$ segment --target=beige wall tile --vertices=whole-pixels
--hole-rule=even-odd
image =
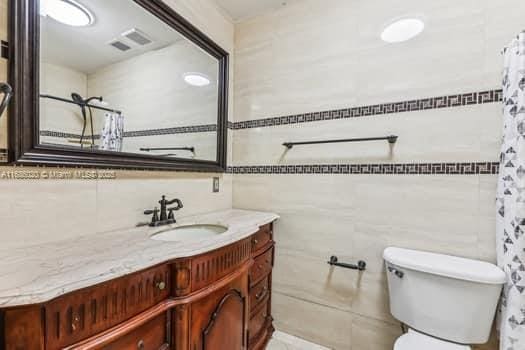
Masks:
[[[97,231],[103,232],[108,230],[133,226],[140,222],[148,222],[151,218],[143,214],[144,210],[159,206],[158,202],[161,195],[165,195],[169,198],[180,198],[185,207],[175,213],[176,217],[182,217],[219,210],[231,208],[231,175],[220,176],[220,193],[212,193],[212,175],[189,174],[183,174],[172,175],[172,178],[148,178],[146,173],[144,178],[121,179],[116,182],[111,180],[102,180],[97,182]]]
[[[496,261],[496,252],[495,250],[496,240],[495,236],[496,232],[496,199],[497,177],[496,175],[484,175],[480,177],[480,192],[479,209],[480,213],[478,233],[478,254],[480,259],[495,263]]]
[[[275,325],[278,330],[294,335],[309,341],[323,345],[338,350],[347,350],[351,349],[351,333],[352,317],[350,313],[291,297],[285,295],[277,292],[272,295],[272,311],[275,321]]]
[[[0,0],[0,40],[2,40],[7,41],[8,37],[8,0]]]
[[[233,196],[236,208],[242,208],[254,210],[266,210],[272,205],[271,192],[266,183],[269,178],[265,175],[255,175],[251,176],[233,176]]]
[[[238,97],[235,103],[235,120],[245,120],[270,116],[293,114],[352,106],[356,104],[371,104],[494,88],[500,85],[501,60],[498,56],[501,49],[524,25],[518,14],[525,10],[525,4],[518,0],[506,0],[493,4],[474,0],[462,1],[396,1],[385,7],[380,0],[363,2],[342,0],[332,1],[328,7],[320,0],[310,0],[292,3],[275,12],[236,25],[236,50],[237,55],[235,93]],[[411,41],[398,45],[390,45],[380,41],[380,33],[384,25],[393,18],[409,14],[424,16],[427,26],[422,35]],[[514,10],[512,16],[507,14],[509,7]]]
[[[329,256],[322,256],[312,255],[305,253],[284,248],[278,248],[276,251],[275,271],[273,275],[273,281],[272,285],[275,291],[296,297],[302,300],[308,301],[347,311],[351,311],[351,307],[352,301],[356,296],[359,291],[359,285],[361,277],[359,273],[355,271],[333,267],[328,264]],[[349,256],[342,255],[338,257],[343,261],[349,261]]]
[[[400,324],[393,324],[375,320],[365,317],[355,316],[352,321],[352,350],[392,350],[396,339],[402,334]]]
[[[94,222],[96,215],[96,182],[73,180],[56,181],[52,180],[35,181],[25,180],[0,180],[0,201],[4,207],[0,218],[2,237],[1,242],[3,246],[17,246],[31,244],[37,245],[41,243],[64,239],[82,235],[96,233]],[[0,167],[0,171],[5,169]]]

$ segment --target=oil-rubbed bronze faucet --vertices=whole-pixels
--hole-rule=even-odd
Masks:
[[[154,227],[176,223],[176,220],[173,212],[183,208],[183,202],[179,199],[167,200],[165,196],[163,195],[161,200],[158,202],[160,205],[160,210],[156,207],[152,210],[145,210],[144,213],[146,215],[153,215],[151,221],[150,226]],[[174,207],[170,208],[166,207],[174,203],[178,205]],[[158,216],[160,211],[160,217]]]

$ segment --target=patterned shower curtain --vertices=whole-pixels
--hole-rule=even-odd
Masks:
[[[500,350],[525,350],[525,32],[523,32],[504,50],[503,102],[504,106],[503,137],[500,158],[500,170],[497,194],[497,251],[498,265],[507,273],[507,282],[504,288],[500,309],[499,319],[500,339],[501,343]]]

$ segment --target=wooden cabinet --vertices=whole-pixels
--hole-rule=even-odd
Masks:
[[[134,331],[121,337],[117,340],[101,348],[104,350],[166,350],[170,349],[170,346],[166,327],[167,323],[167,315],[161,315],[156,317]]]
[[[248,315],[248,298],[247,279],[245,274],[233,282],[221,289],[209,295],[205,298],[191,305],[191,349],[215,350],[218,349],[246,349],[247,342],[246,337],[246,322]]]
[[[251,350],[257,350],[264,349],[272,335],[274,330],[272,322],[271,310],[272,270],[274,262],[273,224],[269,224],[261,227],[259,231],[252,236],[252,255],[254,262],[249,271],[250,316],[248,323],[248,348]]]
[[[264,349],[273,332],[271,312],[271,277],[274,255],[273,226],[269,224],[261,227],[259,231],[251,236],[219,249],[196,256],[175,260],[104,283],[67,294],[43,304],[10,309],[0,309],[0,349],[11,350],[129,350],[260,350]]]
[[[124,321],[142,312],[168,298],[169,292],[170,271],[168,265],[163,265],[153,268],[62,296],[43,305],[45,320],[46,345],[48,349],[58,349],[95,335]]]

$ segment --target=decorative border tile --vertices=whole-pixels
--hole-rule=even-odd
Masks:
[[[124,137],[138,137],[149,136],[166,135],[188,133],[217,132],[217,124],[208,124],[206,125],[199,125],[179,127],[156,129],[144,130],[132,131],[124,132]]]
[[[462,175],[489,174],[497,174],[499,170],[499,162],[457,162],[455,163],[396,163],[374,164],[324,164],[302,165],[275,165],[253,166],[236,166],[228,167],[227,172],[234,174],[387,174],[422,175],[439,174]]]
[[[59,138],[72,138],[79,139],[81,136],[81,134],[68,133],[56,131],[46,130],[41,130],[40,132],[40,136],[54,137]],[[91,135],[85,135],[85,139],[91,138]],[[97,140],[101,136],[99,135],[94,135]]]
[[[159,129],[141,130],[124,132],[124,137],[141,137],[163,135],[167,135],[189,133],[216,132],[217,130],[217,124],[209,124],[207,125],[200,125]],[[45,136],[61,138],[80,138],[81,134],[66,133],[58,131],[46,130],[40,131],[40,136]],[[96,134],[94,138],[99,139],[100,135]],[[85,138],[90,138],[92,135],[86,135]]]
[[[356,107],[326,111],[276,117],[235,122],[232,126],[234,130],[252,128],[264,127],[330,120],[371,116],[425,110],[456,107],[470,105],[500,102],[502,101],[502,89],[491,90],[427,98],[422,99]]]

